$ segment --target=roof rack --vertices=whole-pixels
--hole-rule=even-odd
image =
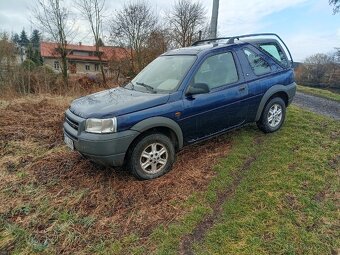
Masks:
[[[228,44],[233,44],[235,43],[235,39],[240,40],[240,38],[256,37],[261,36],[274,36],[278,38],[279,40],[284,46],[288,53],[292,63],[293,63],[293,59],[291,54],[287,46],[284,42],[277,34],[273,33],[256,33],[254,34],[248,34],[235,36],[227,37],[216,38],[210,39],[200,40],[193,43],[192,46],[197,46],[203,43],[208,43],[215,42],[221,40],[228,40],[227,43]]]
[[[197,46],[201,44],[206,43],[216,42],[220,40],[227,40],[232,38],[230,37],[221,37],[219,38],[207,39],[195,41],[191,46]]]

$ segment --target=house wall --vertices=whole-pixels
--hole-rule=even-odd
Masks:
[[[84,74],[88,73],[89,74],[95,74],[100,73],[100,69],[98,65],[98,71],[95,71],[95,63],[91,62],[83,62],[73,61],[73,60],[68,64],[76,64],[76,73]],[[56,72],[61,72],[61,60],[50,58],[45,58],[44,60],[44,64],[48,66],[53,70]],[[55,69],[54,64],[55,61],[59,61],[59,69]],[[90,69],[91,70],[86,70],[86,65],[89,65]]]
[[[56,59],[49,58],[45,58],[43,59],[44,65],[45,65],[49,67],[56,72],[61,72],[61,61]],[[59,69],[55,69],[54,67],[54,63],[55,61],[59,61]]]
[[[98,69],[99,70],[95,71],[95,64],[93,63],[78,62],[74,62],[76,63],[76,67],[77,73],[98,73],[100,72],[99,67],[98,65]],[[90,68],[90,70],[86,70],[86,66],[87,64]]]

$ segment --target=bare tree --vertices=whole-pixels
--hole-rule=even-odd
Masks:
[[[172,11],[168,14],[168,20],[173,37],[175,41],[179,46],[184,47],[190,46],[193,42],[199,38],[199,31],[203,31],[207,22],[206,15],[206,10],[200,2],[192,2],[189,0],[178,0],[173,7]]]
[[[96,53],[97,57],[98,55],[100,68],[102,74],[103,82],[106,86],[106,78],[102,61],[102,52],[100,52],[100,47],[102,43],[101,39],[102,31],[103,15],[105,3],[105,0],[77,0],[76,2],[79,10],[84,18],[89,22],[90,26],[95,41]]]
[[[333,14],[335,14],[339,12],[340,10],[340,0],[329,0],[329,3],[332,7],[333,5]]]
[[[10,42],[7,33],[0,33],[0,90],[4,88],[4,86],[9,85],[10,82],[8,81],[12,76],[13,75],[12,70],[16,63],[16,48],[14,44],[15,43]]]
[[[34,18],[34,23],[39,27],[41,31],[45,32],[53,41],[57,43],[58,47],[58,55],[60,56],[62,64],[61,66],[64,83],[66,85],[68,84],[68,80],[67,49],[67,42],[68,38],[73,32],[70,16],[69,8],[66,7],[63,0],[36,0],[36,6],[32,9],[32,14]]]
[[[166,29],[158,28],[152,32],[148,38],[146,42],[146,46],[143,52],[144,52],[143,56],[144,62],[144,64],[147,64],[154,60],[157,57],[168,50],[170,43],[172,38],[171,37]]]
[[[325,54],[319,53],[309,57],[304,61],[305,71],[305,75],[307,75],[307,79],[311,82],[319,86],[320,86],[322,82],[325,82],[325,79],[328,75],[329,79],[327,80],[332,79],[332,77],[336,66],[334,62],[334,58],[331,56]]]
[[[143,64],[142,53],[144,48],[151,33],[156,29],[157,23],[157,18],[153,12],[151,8],[146,2],[141,1],[131,2],[125,5],[121,11],[117,11],[114,15],[111,25],[111,36],[113,41],[131,48],[131,56],[135,56],[137,66],[137,70],[141,70],[143,68]],[[133,70],[134,68],[134,63],[132,62]]]
[[[336,63],[340,64],[340,48],[339,47],[335,47],[336,52],[334,54],[334,58]]]

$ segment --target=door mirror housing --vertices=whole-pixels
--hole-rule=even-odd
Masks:
[[[211,92],[207,84],[203,83],[196,83],[191,85],[190,86],[186,93],[186,96],[192,96],[198,94],[203,94]]]

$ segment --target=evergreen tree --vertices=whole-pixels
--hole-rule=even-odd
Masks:
[[[29,40],[26,33],[24,29],[23,29],[20,35],[20,40],[19,42],[21,46],[28,46],[29,42]]]
[[[20,39],[19,35],[16,33],[12,36],[11,41],[12,39],[12,41],[15,45],[19,45]]]
[[[34,49],[39,49],[40,45],[41,34],[40,33],[36,28],[35,30],[33,30],[30,40],[31,43]]]
[[[43,60],[42,58],[39,50],[35,50],[34,53],[33,57],[34,61],[35,62],[37,66],[39,66],[43,65]]]
[[[34,62],[35,62],[34,59],[34,53],[33,48],[31,43],[29,43],[27,48],[26,51],[26,58],[32,60]]]
[[[41,66],[43,62],[42,59],[40,52],[38,49],[34,49],[32,43],[29,43],[26,51],[26,55],[28,60],[30,60],[35,63],[35,66]]]

